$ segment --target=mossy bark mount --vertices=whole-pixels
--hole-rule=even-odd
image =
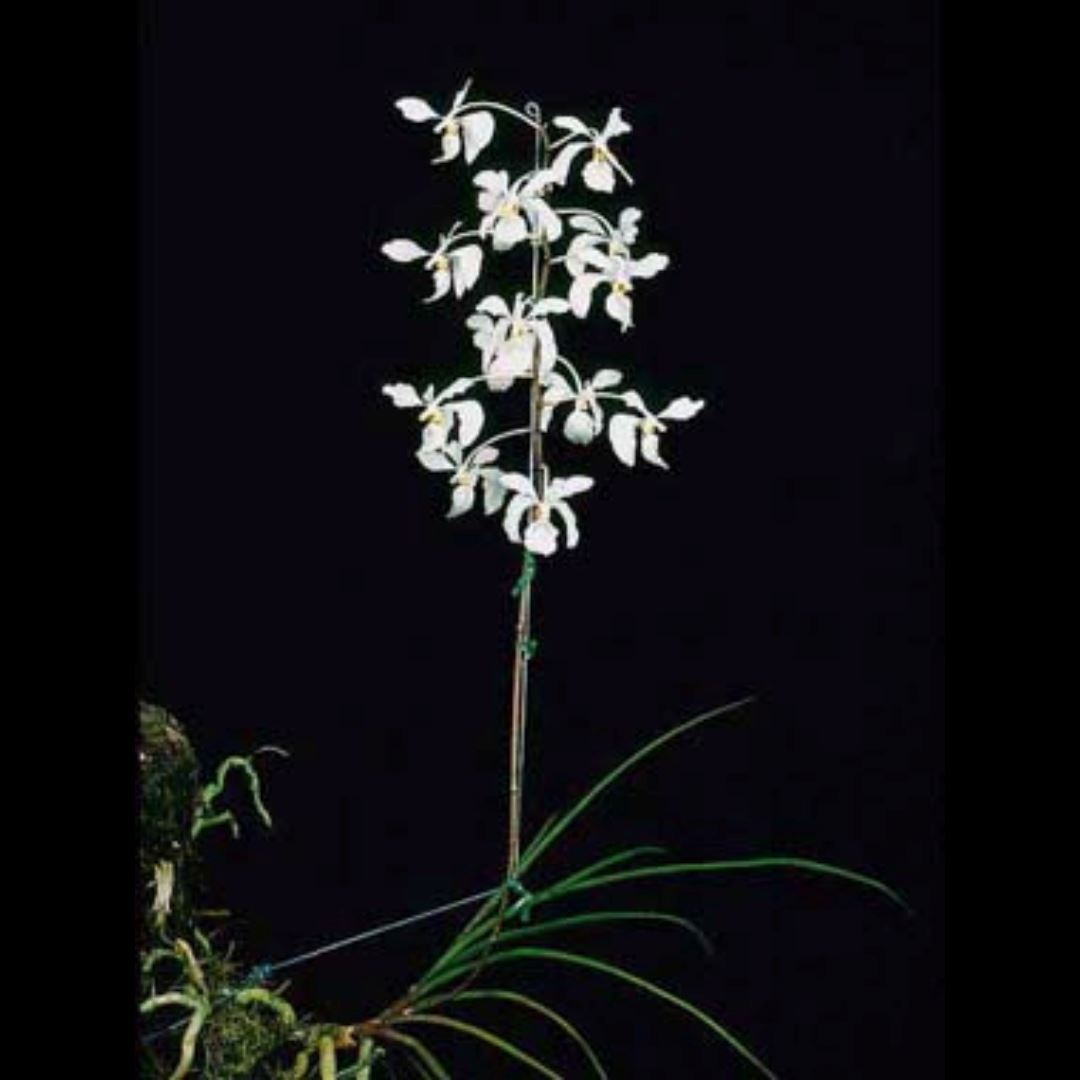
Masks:
[[[192,835],[199,790],[199,766],[193,749],[179,722],[160,706],[142,703],[140,707],[140,743],[139,750],[141,793],[140,816],[140,878],[147,888],[144,930],[146,943],[159,937],[191,939],[193,930],[193,874],[197,861]],[[159,891],[153,883],[163,873],[168,873],[171,883],[167,914],[153,911]]]

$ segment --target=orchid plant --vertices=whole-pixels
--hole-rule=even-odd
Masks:
[[[506,865],[503,885],[408,993],[360,1030],[368,1037],[400,1043],[426,1075],[449,1075],[419,1040],[402,1043],[401,1024],[427,1022],[481,1039],[543,1075],[557,1076],[542,1062],[495,1034],[442,1013],[446,1005],[489,997],[515,1002],[545,1015],[582,1046],[595,1075],[606,1076],[592,1049],[569,1022],[541,1003],[510,992],[469,988],[484,968],[509,959],[546,959],[608,973],[685,1010],[721,1037],[764,1075],[773,1074],[743,1043],[701,1010],[628,971],[581,954],[505,945],[583,922],[638,919],[666,921],[689,928],[685,920],[657,912],[598,912],[517,928],[542,901],[602,884],[642,877],[769,867],[795,868],[852,879],[902,901],[882,883],[840,868],[791,857],[627,868],[621,864],[657,853],[643,847],[617,853],[535,894],[520,880],[538,857],[610,782],[675,736],[729,710],[722,707],[662,735],[603,778],[569,813],[548,823],[521,852],[528,667],[536,645],[531,637],[531,598],[538,561],[579,546],[581,532],[571,500],[594,489],[595,478],[578,472],[554,476],[550,464],[561,444],[606,446],[622,465],[670,468],[660,449],[673,423],[693,419],[706,402],[683,393],[652,408],[619,368],[588,364],[572,346],[574,323],[593,315],[614,321],[623,335],[633,328],[636,283],[649,281],[671,264],[668,254],[638,249],[643,211],[634,205],[598,208],[567,194],[579,180],[589,192],[622,200],[634,177],[610,144],[633,131],[619,107],[611,108],[601,127],[574,116],[557,115],[548,123],[535,103],[520,110],[496,101],[470,100],[471,79],[459,89],[445,113],[419,97],[402,97],[394,103],[406,120],[431,126],[442,150],[431,162],[444,167],[474,169],[475,207],[471,226],[456,220],[432,247],[401,235],[382,243],[382,253],[397,263],[417,263],[435,278],[427,303],[477,292],[484,270],[518,247],[531,253],[528,280],[509,293],[486,292],[463,318],[479,359],[473,374],[449,372],[442,390],[429,384],[422,394],[408,382],[389,383],[382,390],[398,408],[416,410],[421,429],[415,456],[423,469],[444,475],[451,487],[447,518],[458,518],[476,507],[480,488],[484,515],[501,515],[505,537],[523,548],[522,569],[513,590],[518,602],[513,658]],[[532,166],[517,176],[488,159],[503,115],[527,130],[532,139]],[[514,388],[524,392],[517,424],[488,432],[483,394],[505,398]]]
[[[145,1064],[153,1078],[165,1077],[169,1051],[177,1057],[168,1080],[181,1080],[196,1069],[209,1080],[264,1077],[274,1080],[365,1080],[394,1073],[391,1060],[404,1060],[424,1079],[450,1080],[450,1071],[422,1035],[441,1030],[480,1041],[532,1072],[556,1080],[563,1075],[501,1032],[457,1016],[458,1007],[494,1002],[540,1015],[576,1046],[589,1076],[609,1076],[596,1051],[578,1028],[546,1002],[479,978],[509,963],[541,961],[608,976],[680,1011],[708,1029],[762,1076],[775,1075],[744,1042],[709,1013],[625,967],[580,951],[546,947],[552,936],[585,925],[657,924],[687,931],[708,948],[708,941],[694,923],[665,911],[597,908],[548,914],[550,904],[634,880],[779,869],[856,882],[906,907],[897,893],[871,876],[788,854],[698,862],[671,861],[662,848],[625,847],[555,878],[545,877],[545,855],[609,788],[659,750],[715,718],[734,716],[750,699],[714,708],[662,733],[608,771],[565,811],[550,817],[522,847],[522,808],[534,580],[539,562],[580,545],[578,512],[596,485],[594,477],[547,464],[562,444],[610,451],[623,466],[667,468],[668,432],[699,414],[705,401],[683,393],[651,406],[616,367],[587,364],[569,347],[576,321],[593,315],[615,321],[622,335],[633,328],[635,283],[649,281],[671,264],[666,253],[637,251],[643,213],[636,205],[603,210],[564,202],[565,191],[580,181],[589,192],[619,198],[634,178],[610,144],[633,130],[617,106],[597,128],[574,116],[556,116],[548,123],[533,103],[519,110],[499,102],[471,99],[468,80],[444,109],[418,97],[401,97],[395,104],[407,122],[429,126],[438,142],[437,166],[476,169],[474,222],[455,221],[432,242],[394,236],[380,250],[394,262],[414,265],[432,278],[425,303],[469,300],[464,326],[477,353],[472,371],[451,371],[437,383],[391,382],[382,390],[395,408],[413,413],[419,426],[415,456],[420,466],[450,485],[447,519],[456,519],[481,508],[485,516],[501,515],[502,534],[522,551],[521,571],[511,591],[517,601],[512,668],[505,871],[497,888],[271,964],[259,964],[240,980],[229,949],[223,956],[174,896],[186,894],[171,862],[147,859],[150,939],[142,960],[148,995],[139,1008],[145,1017],[180,1009],[181,1017],[144,1035]],[[299,1018],[270,976],[332,951],[482,898],[483,902],[430,966],[398,998],[376,1013],[348,1024]],[[200,795],[191,840],[214,824],[237,825],[231,814],[211,806],[232,767],[247,774],[258,815],[270,825],[250,759],[230,758]],[[503,116],[526,129],[532,140],[533,165],[518,177],[486,160]],[[489,291],[473,304],[484,269],[517,248],[530,254],[528,279],[510,292]],[[493,396],[508,413],[516,389],[523,392],[518,423],[488,431]],[[264,1045],[251,1034],[256,1013],[273,1022]]]

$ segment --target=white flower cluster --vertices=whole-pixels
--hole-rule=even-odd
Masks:
[[[551,478],[545,468],[532,476],[499,468],[498,441],[517,435],[535,437],[547,432],[556,410],[565,409],[560,431],[570,444],[588,445],[605,430],[616,458],[631,467],[638,459],[668,469],[659,449],[668,422],[691,419],[705,403],[682,395],[654,414],[635,390],[619,390],[624,374],[606,367],[586,379],[560,350],[550,319],[570,313],[582,320],[588,316],[596,288],[604,287],[604,311],[625,332],[633,326],[633,282],[652,278],[670,264],[666,254],[633,255],[642,210],[627,206],[614,223],[594,209],[554,207],[550,195],[566,186],[581,154],[590,151],[580,175],[588,190],[612,193],[619,177],[632,185],[632,178],[610,147],[610,140],[632,131],[618,107],[611,110],[603,129],[592,128],[573,116],[556,116],[551,125],[565,133],[552,141],[546,124],[500,103],[467,101],[471,82],[466,82],[444,114],[417,96],[401,98],[394,104],[410,122],[432,124],[443,150],[433,163],[445,163],[462,156],[470,166],[495,137],[495,113],[505,113],[530,126],[544,142],[544,163],[512,180],[507,170],[485,169],[474,176],[480,217],[474,229],[464,229],[459,221],[430,249],[406,237],[389,240],[380,250],[396,263],[420,262],[432,276],[434,289],[425,302],[437,301],[452,291],[458,299],[475,286],[483,268],[485,244],[498,254],[527,243],[534,252],[532,289],[508,300],[494,293],[483,298],[464,322],[480,355],[480,375],[455,379],[437,394],[431,385],[422,393],[406,382],[383,387],[398,408],[416,410],[421,429],[417,458],[425,469],[446,474],[452,491],[448,518],[464,514],[475,505],[477,487],[482,488],[485,514],[502,512],[506,537],[540,555],[554,554],[562,537],[571,549],[580,539],[576,518],[566,500],[593,487],[593,478],[579,475]],[[481,403],[468,395],[483,387],[496,394],[508,390],[516,381],[535,382],[539,393],[538,432],[526,426],[478,440],[486,417]],[[570,277],[566,297],[545,296],[549,269],[560,262]],[[554,257],[551,245],[568,236],[564,254]],[[537,274],[539,252],[543,251],[544,273]]]

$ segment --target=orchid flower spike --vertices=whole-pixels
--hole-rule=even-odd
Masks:
[[[551,169],[560,184],[566,183],[570,167],[574,160],[582,151],[591,148],[593,154],[581,173],[586,186],[592,190],[611,193],[614,189],[616,170],[629,184],[633,185],[633,179],[609,147],[609,140],[632,130],[631,126],[622,119],[620,107],[611,110],[606,125],[602,131],[591,128],[578,119],[570,116],[558,116],[553,119],[553,124],[570,132],[573,137],[559,151],[551,165]]]
[[[667,430],[664,420],[688,420],[697,414],[705,405],[704,399],[694,400],[686,396],[678,397],[657,415],[649,411],[636,391],[628,391],[621,395],[624,403],[634,409],[636,413],[619,413],[612,416],[608,428],[609,439],[616,456],[625,464],[632,467],[635,463],[639,440],[642,458],[654,465],[666,469],[670,467],[659,455],[659,436]]]
[[[394,102],[396,106],[408,120],[417,123],[436,121],[435,133],[441,136],[442,156],[433,159],[433,163],[442,163],[456,158],[464,147],[464,159],[470,165],[480,152],[493,138],[495,126],[494,118],[491,112],[483,109],[465,112],[470,107],[464,102],[471,84],[470,78],[457,93],[448,112],[440,115],[426,100],[416,97],[403,97]]]
[[[513,543],[523,543],[530,552],[547,556],[554,553],[558,548],[559,531],[551,520],[553,511],[560,516],[565,527],[567,548],[574,548],[579,540],[576,516],[565,500],[573,495],[590,489],[594,483],[592,477],[576,476],[555,479],[546,485],[542,498],[529,478],[519,473],[504,473],[501,478],[502,487],[514,493],[507,507],[503,523],[506,534]],[[531,519],[522,537],[521,520],[526,511],[531,511]]]
[[[541,430],[547,432],[554,409],[563,404],[573,401],[573,409],[568,413],[563,426],[563,433],[569,442],[581,445],[588,444],[603,430],[604,414],[597,398],[597,393],[614,387],[622,381],[622,373],[613,369],[601,369],[589,380],[581,381],[573,367],[566,360],[562,359],[573,375],[577,384],[576,388],[556,370],[552,372],[543,396],[540,422]]]
[[[510,185],[508,172],[485,170],[475,177],[474,182],[481,190],[478,199],[478,206],[485,214],[479,228],[480,236],[492,235],[494,250],[503,251],[528,238],[556,240],[562,235],[563,224],[541,195],[554,178],[548,169],[526,174]]]
[[[566,300],[551,298],[534,300],[518,292],[512,309],[497,295],[489,295],[477,306],[476,313],[466,320],[466,326],[474,331],[473,342],[482,352],[482,368],[487,377],[487,387],[494,392],[508,389],[516,378],[532,375],[534,351],[538,351],[541,378],[545,379],[555,364],[557,349],[554,335],[546,316],[568,312],[570,306]]]
[[[483,445],[465,457],[461,442],[451,441],[437,449],[419,450],[416,457],[428,471],[450,473],[451,495],[451,506],[445,517],[454,518],[471,510],[475,502],[477,484],[481,481],[484,491],[484,514],[491,515],[501,509],[506,497],[506,490],[501,481],[502,472],[491,464],[499,458],[499,451],[493,447]]]
[[[432,252],[409,239],[396,239],[383,244],[380,251],[395,262],[410,263],[425,257],[424,269],[433,273],[434,291],[424,302],[429,303],[439,299],[448,293],[452,284],[455,296],[459,298],[476,283],[481,271],[483,252],[479,244],[467,244],[450,250],[461,223],[455,223],[449,233],[440,235],[438,247]]]
[[[412,385],[405,383],[390,384],[383,387],[383,393],[390,397],[396,407],[420,409],[418,420],[423,425],[421,437],[421,450],[430,451],[442,449],[450,440],[451,428],[456,420],[458,431],[458,442],[463,447],[470,445],[477,437],[484,424],[484,411],[479,403],[471,400],[448,401],[473,386],[474,380],[466,378],[456,380],[437,395],[431,385],[427,386],[422,397]]]

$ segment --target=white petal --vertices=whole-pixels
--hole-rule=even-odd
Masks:
[[[645,405],[640,395],[637,391],[632,390],[624,392],[621,396],[623,401],[629,406],[637,409],[646,415],[651,415]]]
[[[503,521],[503,528],[508,538],[515,543],[521,543],[520,528],[521,518],[534,501],[531,495],[515,494],[507,506]],[[505,488],[506,473],[501,479]]]
[[[502,484],[507,489],[523,496],[527,496],[531,501],[536,501],[536,491],[530,479],[521,473],[509,472],[503,472],[501,479]]]
[[[404,97],[395,101],[395,106],[401,111],[405,118],[413,122],[422,122],[439,119],[439,114],[425,101],[417,97]]]
[[[616,456],[626,465],[631,467],[635,464],[638,439],[638,418],[628,414],[617,414],[611,417],[608,428],[609,439]]]
[[[476,175],[473,182],[476,186],[485,189],[492,194],[504,194],[508,189],[509,176],[505,170],[484,170]]]
[[[662,411],[658,414],[658,418],[665,419],[686,420],[692,418],[704,407],[705,403],[703,399],[694,400],[686,396],[681,396],[673,401]]]
[[[528,238],[529,230],[524,219],[519,215],[514,215],[510,217],[500,217],[494,226],[493,243],[495,250],[502,251],[508,250],[518,243]]]
[[[456,158],[460,151],[461,147],[461,139],[459,134],[454,131],[446,131],[442,136],[441,143],[442,155],[432,160],[433,163],[442,163]]]
[[[444,423],[431,422],[425,424],[422,431],[421,444],[422,451],[428,452],[442,449],[447,445],[448,437],[448,425]]]
[[[602,133],[602,138],[606,140],[632,131],[632,127],[622,118],[620,106],[612,109]]]
[[[610,291],[605,301],[605,309],[610,316],[620,323],[623,333],[632,326],[632,303],[626,294]]]
[[[638,235],[638,228],[637,223],[643,215],[640,209],[629,207],[620,212],[618,223],[619,232],[622,239],[628,246],[635,243]]]
[[[518,373],[504,362],[500,353],[485,359],[484,370],[486,377],[486,385],[489,391],[499,393],[509,390],[513,385]]]
[[[580,257],[583,263],[592,266],[610,278],[616,275],[619,267],[624,260],[620,260],[602,252],[597,245],[591,245],[587,247],[583,246],[580,250]]]
[[[653,432],[648,434],[643,434],[641,441],[641,450],[642,458],[657,466],[667,469],[669,465],[660,457],[659,450],[659,437],[657,433]]]
[[[464,143],[464,154],[466,162],[472,163],[481,150],[490,142],[494,134],[495,122],[491,113],[481,110],[461,117],[460,122]]]
[[[633,185],[634,182],[632,177],[623,165],[617,155],[608,148],[607,154],[611,164],[626,181],[629,185]]]
[[[591,489],[594,485],[595,481],[590,477],[582,475],[575,475],[570,477],[554,479],[547,488],[546,497],[552,500],[561,500]]]
[[[536,344],[536,334],[532,332],[527,332],[520,336],[508,339],[500,350],[500,363],[505,370],[514,374],[529,375],[533,369],[533,355]],[[539,322],[534,325],[538,329],[543,324]]]
[[[523,200],[530,200],[543,197],[543,189],[557,180],[551,169],[539,169],[532,173],[523,175],[514,185],[518,195]]]
[[[527,526],[524,537],[524,542],[527,549],[537,554],[548,556],[557,551],[558,531],[550,521],[544,520],[537,520],[532,522]]]
[[[596,390],[601,390],[608,389],[617,385],[622,381],[623,375],[620,371],[613,369],[602,369],[594,375],[590,381],[590,385]]]
[[[574,409],[568,415],[564,424],[563,433],[567,440],[578,445],[588,445],[596,436],[596,427],[592,415],[584,410]]]
[[[567,503],[560,500],[552,503],[552,509],[560,514],[566,529],[566,548],[575,548],[579,541],[579,534],[575,512]]]
[[[505,301],[498,295],[493,294],[484,298],[477,306],[476,311],[499,317],[510,317],[510,310]]]
[[[575,393],[570,384],[560,373],[554,372],[551,376],[543,397],[544,403],[553,407],[574,397]]]
[[[535,197],[528,201],[527,208],[531,213],[534,231],[541,234],[549,241],[556,241],[561,237],[563,229],[562,222],[542,198]]]
[[[475,470],[483,466],[488,465],[498,459],[499,455],[499,450],[494,447],[489,446],[480,448],[472,457],[470,467]]]
[[[607,235],[605,230],[598,220],[590,215],[579,214],[571,216],[568,221],[571,227],[602,237]]]
[[[439,299],[444,296],[449,292],[451,285],[451,274],[449,270],[442,269],[434,271],[434,290],[432,294],[426,298],[424,302],[430,303]]]
[[[580,120],[571,116],[564,115],[555,117],[552,122],[554,126],[559,127],[570,132],[588,137],[590,132],[587,126]]]
[[[574,314],[580,318],[584,318],[588,313],[594,288],[603,280],[603,275],[598,273],[591,273],[585,272],[576,277],[569,292],[569,303]]]
[[[482,406],[474,401],[465,401],[447,406],[447,411],[457,415],[459,423],[459,438],[461,446],[465,447],[473,443],[481,430],[484,422],[484,414]]]
[[[484,487],[484,513],[488,515],[498,512],[505,500],[507,491],[501,480],[501,471],[495,468],[481,470],[481,476]]]
[[[422,466],[429,471],[440,472],[455,471],[458,466],[443,450],[435,449],[421,449],[416,452],[416,456]]]
[[[471,244],[451,252],[450,259],[455,295],[460,297],[477,282],[482,266],[482,248],[478,245]]]
[[[630,265],[631,276],[646,279],[650,278],[667,267],[671,261],[666,254],[655,253],[645,256],[642,260],[633,261]]]
[[[586,165],[583,171],[583,179],[586,186],[593,190],[609,193],[613,191],[615,186],[615,174],[610,164],[605,161],[591,159]]]
[[[532,307],[531,312],[534,317],[544,317],[554,314],[564,314],[570,310],[570,306],[567,300],[555,297],[549,297],[539,301]]]
[[[384,254],[396,262],[405,263],[415,261],[428,255],[427,251],[414,242],[408,239],[396,239],[383,244],[380,249]]]
[[[381,391],[391,398],[396,407],[403,408],[414,408],[423,406],[423,401],[413,386],[404,383],[385,385]]]
[[[557,154],[550,167],[550,171],[557,182],[564,185],[567,180],[571,164],[578,154],[590,147],[588,142],[572,142],[561,149]]]
[[[586,271],[587,262],[584,257],[586,252],[602,242],[605,237],[591,234],[579,233],[571,242],[566,251],[564,262],[567,269],[572,276],[577,276]]]
[[[470,76],[456,93],[452,103],[450,112],[453,114],[459,110],[463,103],[471,85],[472,80]]]
[[[452,492],[451,508],[446,515],[448,519],[456,517],[468,511],[473,507],[475,500],[475,490],[473,484],[454,484]]]
[[[473,385],[473,381],[469,378],[463,377],[455,380],[451,383],[438,394],[437,399],[440,403],[450,399],[470,389]]]

